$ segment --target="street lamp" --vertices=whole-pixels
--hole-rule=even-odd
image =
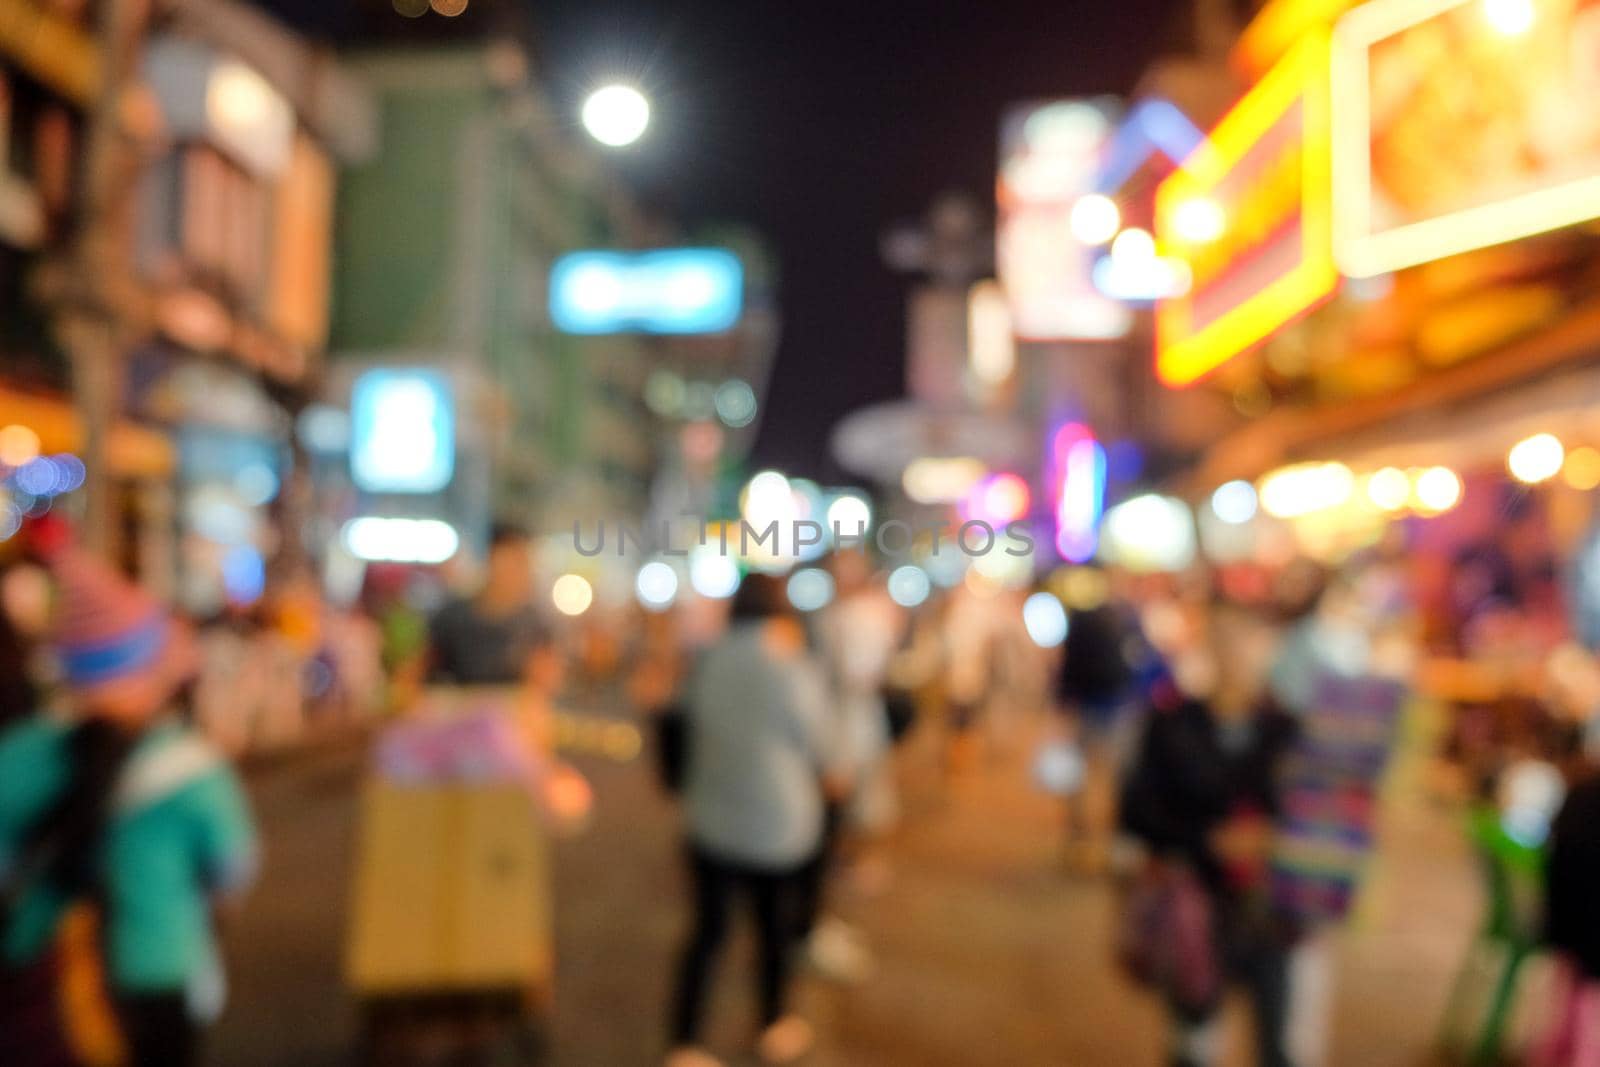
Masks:
[[[650,117],[649,101],[636,89],[624,84],[611,84],[596,90],[588,96],[582,107],[581,116],[584,127],[595,140],[610,147],[622,147],[632,144],[646,131]]]

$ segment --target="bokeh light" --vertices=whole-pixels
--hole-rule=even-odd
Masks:
[[[1121,214],[1116,202],[1103,194],[1089,194],[1079,198],[1073,205],[1069,218],[1069,226],[1074,237],[1085,245],[1096,246],[1104,244],[1114,237],[1121,225]]]
[[[1066,639],[1069,624],[1067,614],[1060,600],[1049,592],[1041,591],[1028,596],[1023,605],[1023,621],[1029,636],[1035,644],[1042,648],[1058,647]]]
[[[1405,507],[1411,496],[1412,487],[1410,479],[1404,471],[1393,467],[1385,467],[1373,473],[1367,481],[1367,496],[1373,505],[1386,512],[1397,511]]]
[[[691,587],[701,596],[713,599],[723,599],[732,596],[738,589],[741,579],[737,564],[731,557],[722,554],[716,545],[704,545],[691,549],[689,557],[689,576]]]
[[[748,426],[754,421],[757,411],[757,401],[753,390],[748,383],[740,379],[729,379],[717,387],[713,402],[718,417],[728,426],[738,428]]]
[[[1254,486],[1249,482],[1241,479],[1224,483],[1213,492],[1210,502],[1213,513],[1222,521],[1231,525],[1240,525],[1248,522],[1256,515],[1258,508],[1258,497]]]
[[[931,591],[931,583],[926,572],[916,565],[908,564],[897,568],[890,573],[887,582],[887,589],[891,598],[902,607],[914,608],[926,601]]]
[[[655,560],[646,563],[640,568],[635,580],[635,592],[640,603],[647,608],[656,611],[664,610],[672,604],[676,597],[679,586],[678,574],[671,565],[663,561]]]
[[[1422,510],[1435,513],[1444,512],[1456,506],[1463,496],[1463,484],[1459,476],[1448,467],[1436,466],[1419,473],[1414,486],[1416,502]]]
[[[594,600],[594,592],[591,583],[580,574],[566,573],[557,578],[552,587],[551,598],[557,610],[569,616],[578,616],[588,610]]]
[[[1539,433],[1522,440],[1512,447],[1507,457],[1507,468],[1514,477],[1525,484],[1535,484],[1548,480],[1561,470],[1565,457],[1565,450],[1560,440],[1550,433]]]
[[[1569,486],[1580,491],[1590,491],[1600,486],[1600,450],[1590,446],[1580,446],[1568,452],[1563,468],[1563,478]]]
[[[29,427],[19,424],[12,424],[0,429],[0,462],[11,467],[20,467],[37,457],[40,453],[41,443],[38,434]]]
[[[835,587],[834,579],[827,571],[814,567],[799,569],[787,580],[786,591],[791,604],[799,611],[808,612],[819,610],[829,604],[833,599]]]

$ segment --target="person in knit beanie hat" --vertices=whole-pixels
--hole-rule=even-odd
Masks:
[[[38,712],[0,733],[0,1063],[23,1065],[98,1062],[179,1067],[196,1062],[200,1027],[221,1009],[222,984],[212,911],[221,898],[244,889],[256,866],[256,836],[240,783],[226,760],[171,712],[171,700],[196,669],[195,645],[189,631],[148,593],[53,529],[35,535],[33,549],[56,581],[52,642],[67,707]],[[65,915],[87,900],[99,907],[105,972],[117,1031],[113,1049],[95,1048],[73,1019],[61,1016],[54,987],[62,983],[59,937]]]

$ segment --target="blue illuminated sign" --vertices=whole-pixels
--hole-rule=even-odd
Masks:
[[[368,492],[425,493],[441,490],[452,478],[455,454],[454,409],[453,392],[445,376],[432,370],[382,369],[365,372],[354,383],[351,404],[350,468],[354,482]]]
[[[724,332],[738,323],[743,301],[743,269],[736,255],[720,248],[684,248],[635,253],[584,250],[558,258],[550,274],[549,303],[551,318],[560,331],[576,334],[605,334],[627,332],[666,334],[706,334]]]

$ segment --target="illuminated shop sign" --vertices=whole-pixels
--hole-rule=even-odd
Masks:
[[[743,268],[735,254],[721,248],[684,248],[635,253],[583,250],[560,257],[550,271],[549,310],[557,329],[574,334],[606,334],[632,332],[659,334],[708,334],[728,331],[739,321],[743,299]]]
[[[1115,129],[1106,109],[1090,101],[1069,100],[1015,109],[1006,116],[1002,129],[1000,172],[998,178],[997,272],[1009,301],[1013,326],[1018,337],[1033,340],[1106,339],[1123,337],[1132,322],[1130,310],[1097,290],[1090,275],[1094,252],[1073,234],[1073,206],[1096,189],[1107,143]]]
[[[381,369],[364,372],[355,382],[352,389],[350,465],[353,481],[364,491],[384,493],[430,493],[444,488],[453,476],[455,453],[455,415],[452,389],[443,374],[429,370]]]
[[[1230,62],[1239,72],[1252,79],[1268,70],[1308,33],[1328,30],[1340,15],[1359,4],[1363,0],[1267,0],[1238,38],[1230,55]]]
[[[1106,452],[1089,427],[1081,423],[1072,422],[1060,426],[1052,436],[1049,462],[1056,549],[1062,559],[1075,563],[1084,563],[1094,557],[1098,544],[1098,528],[1104,505],[1106,482]]]
[[[1169,386],[1187,385],[1259,342],[1331,293],[1338,279],[1331,255],[1328,51],[1326,34],[1306,37],[1224,117],[1208,138],[1207,149],[1192,156],[1157,188],[1156,230],[1160,252],[1188,265],[1191,276],[1187,294],[1159,302],[1157,314],[1157,375]]]
[[[1600,0],[1575,0],[1560,4],[1520,0],[1376,0],[1349,13],[1336,26],[1332,61],[1335,253],[1342,271],[1354,277],[1369,276],[1600,217]]]

